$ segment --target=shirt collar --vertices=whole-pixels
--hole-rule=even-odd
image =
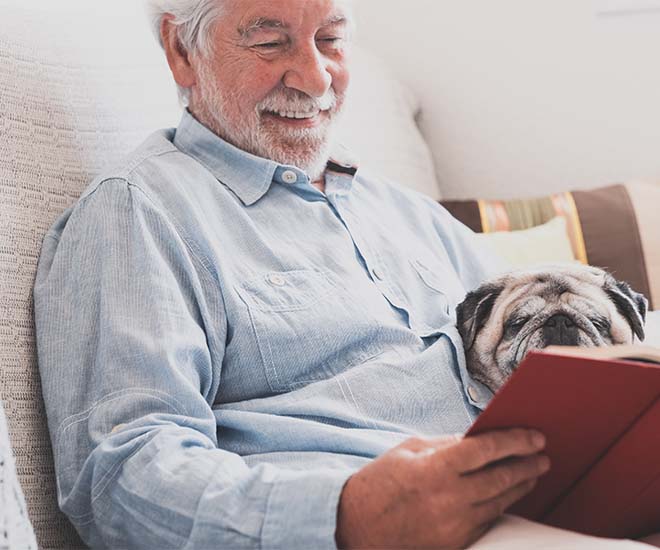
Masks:
[[[234,146],[221,138],[194,118],[186,108],[174,136],[174,144],[178,149],[194,158],[208,169],[220,182],[228,187],[247,206],[254,204],[265,195],[274,181],[285,185],[308,182],[309,178],[303,171],[294,166],[282,165],[274,161],[253,155]],[[351,180],[357,170],[356,162],[343,146],[337,146],[333,151],[332,160],[328,161],[327,171],[349,175]]]

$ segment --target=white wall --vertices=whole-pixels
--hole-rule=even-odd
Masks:
[[[395,65],[401,76],[420,93],[425,110],[420,124],[431,145],[441,186],[446,197],[509,197],[596,186],[633,178],[660,179],[660,12],[621,16],[596,16],[597,0],[355,0],[360,41]]]

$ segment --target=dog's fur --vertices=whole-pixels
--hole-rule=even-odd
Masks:
[[[632,290],[628,284],[618,281],[601,269],[576,265],[560,265],[513,272],[486,283],[469,293],[457,309],[457,325],[464,344],[468,369],[474,379],[484,384],[494,392],[500,388],[530,350],[544,348],[549,345],[596,346],[633,343],[635,337],[644,340],[644,326],[648,303],[644,296]]]

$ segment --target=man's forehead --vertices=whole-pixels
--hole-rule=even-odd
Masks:
[[[350,10],[351,0],[228,0],[227,3],[233,19],[237,20],[237,27],[240,34],[245,34],[262,29],[288,29],[298,24],[305,18],[312,18],[315,25],[321,27],[346,24],[352,19]]]

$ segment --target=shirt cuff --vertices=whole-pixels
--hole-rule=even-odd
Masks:
[[[319,470],[312,472],[286,472],[286,479],[276,480],[269,497],[262,533],[262,549],[336,549],[335,536],[338,504],[343,487],[354,472],[350,470]]]

